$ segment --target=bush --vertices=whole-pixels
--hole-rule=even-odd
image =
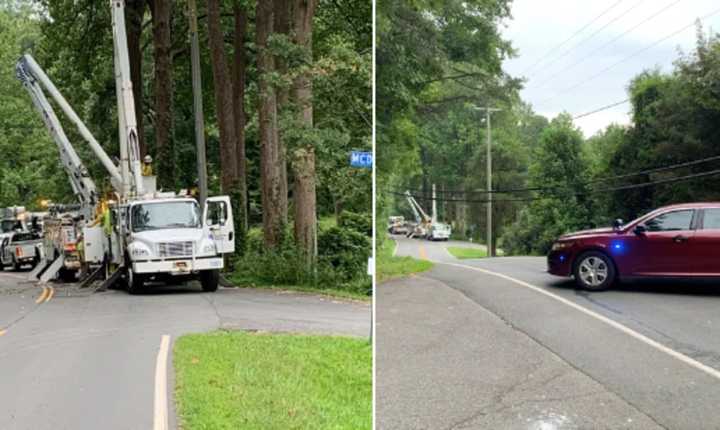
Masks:
[[[366,264],[371,251],[371,238],[349,227],[331,227],[320,232],[318,236],[318,261],[315,267],[307,267],[294,242],[290,229],[286,230],[279,247],[271,252],[265,249],[261,230],[257,228],[249,229],[247,236],[247,250],[245,255],[237,260],[234,267],[234,272],[231,276],[234,282],[247,285],[286,286],[297,286],[348,291],[357,294],[365,294],[371,290],[371,278],[366,275]],[[353,226],[362,224],[358,222]]]
[[[349,228],[338,227],[334,227],[320,233],[318,240],[319,262],[321,266],[324,263],[330,265],[335,271],[339,272],[340,276],[346,280],[349,280],[359,275],[366,275],[366,270],[367,260],[371,252],[371,241],[369,237],[359,232]]]
[[[339,227],[350,229],[363,234],[369,237],[372,237],[372,217],[370,213],[356,213],[348,211],[342,211],[339,217],[338,224]]]

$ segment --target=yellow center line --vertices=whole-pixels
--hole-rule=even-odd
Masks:
[[[36,299],[35,303],[38,304],[44,301],[49,291],[46,287],[42,287],[43,289],[43,290],[40,296]]]
[[[7,331],[2,329],[0,329],[0,336],[3,336]]]
[[[49,293],[45,301],[46,303],[50,301],[54,295],[54,289],[53,287],[49,287]]]
[[[420,258],[424,260],[428,260],[428,257],[424,246],[423,245],[419,245],[419,252]]]

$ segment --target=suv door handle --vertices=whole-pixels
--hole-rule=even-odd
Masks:
[[[687,242],[689,238],[685,236],[680,235],[673,237],[673,241],[677,243]]]

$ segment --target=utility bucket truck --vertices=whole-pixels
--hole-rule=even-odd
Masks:
[[[112,11],[115,73],[118,108],[120,157],[117,163],[112,160],[42,69],[30,55],[23,56],[16,65],[17,75],[28,92],[58,148],[61,160],[79,203],[79,209],[70,216],[61,216],[63,229],[73,228],[75,235],[65,235],[53,245],[56,249],[46,250],[49,260],[45,266],[32,274],[40,276],[40,281],[47,281],[67,266],[65,259],[69,248],[73,248],[81,267],[106,268],[106,286],[123,277],[129,292],[135,293],[148,281],[197,278],[205,291],[216,291],[225,255],[234,252],[233,216],[229,196],[208,197],[201,208],[196,200],[173,192],[158,192],[155,188],[155,176],[142,176],[125,29],[124,0],[113,0],[108,3]],[[46,91],[78,130],[108,173],[114,191],[102,196],[64,131],[45,93]],[[71,247],[65,238],[76,237],[75,247]]]

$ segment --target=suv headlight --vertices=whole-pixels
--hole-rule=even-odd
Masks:
[[[569,248],[573,245],[573,242],[555,242],[552,247],[552,251],[557,251]]]

